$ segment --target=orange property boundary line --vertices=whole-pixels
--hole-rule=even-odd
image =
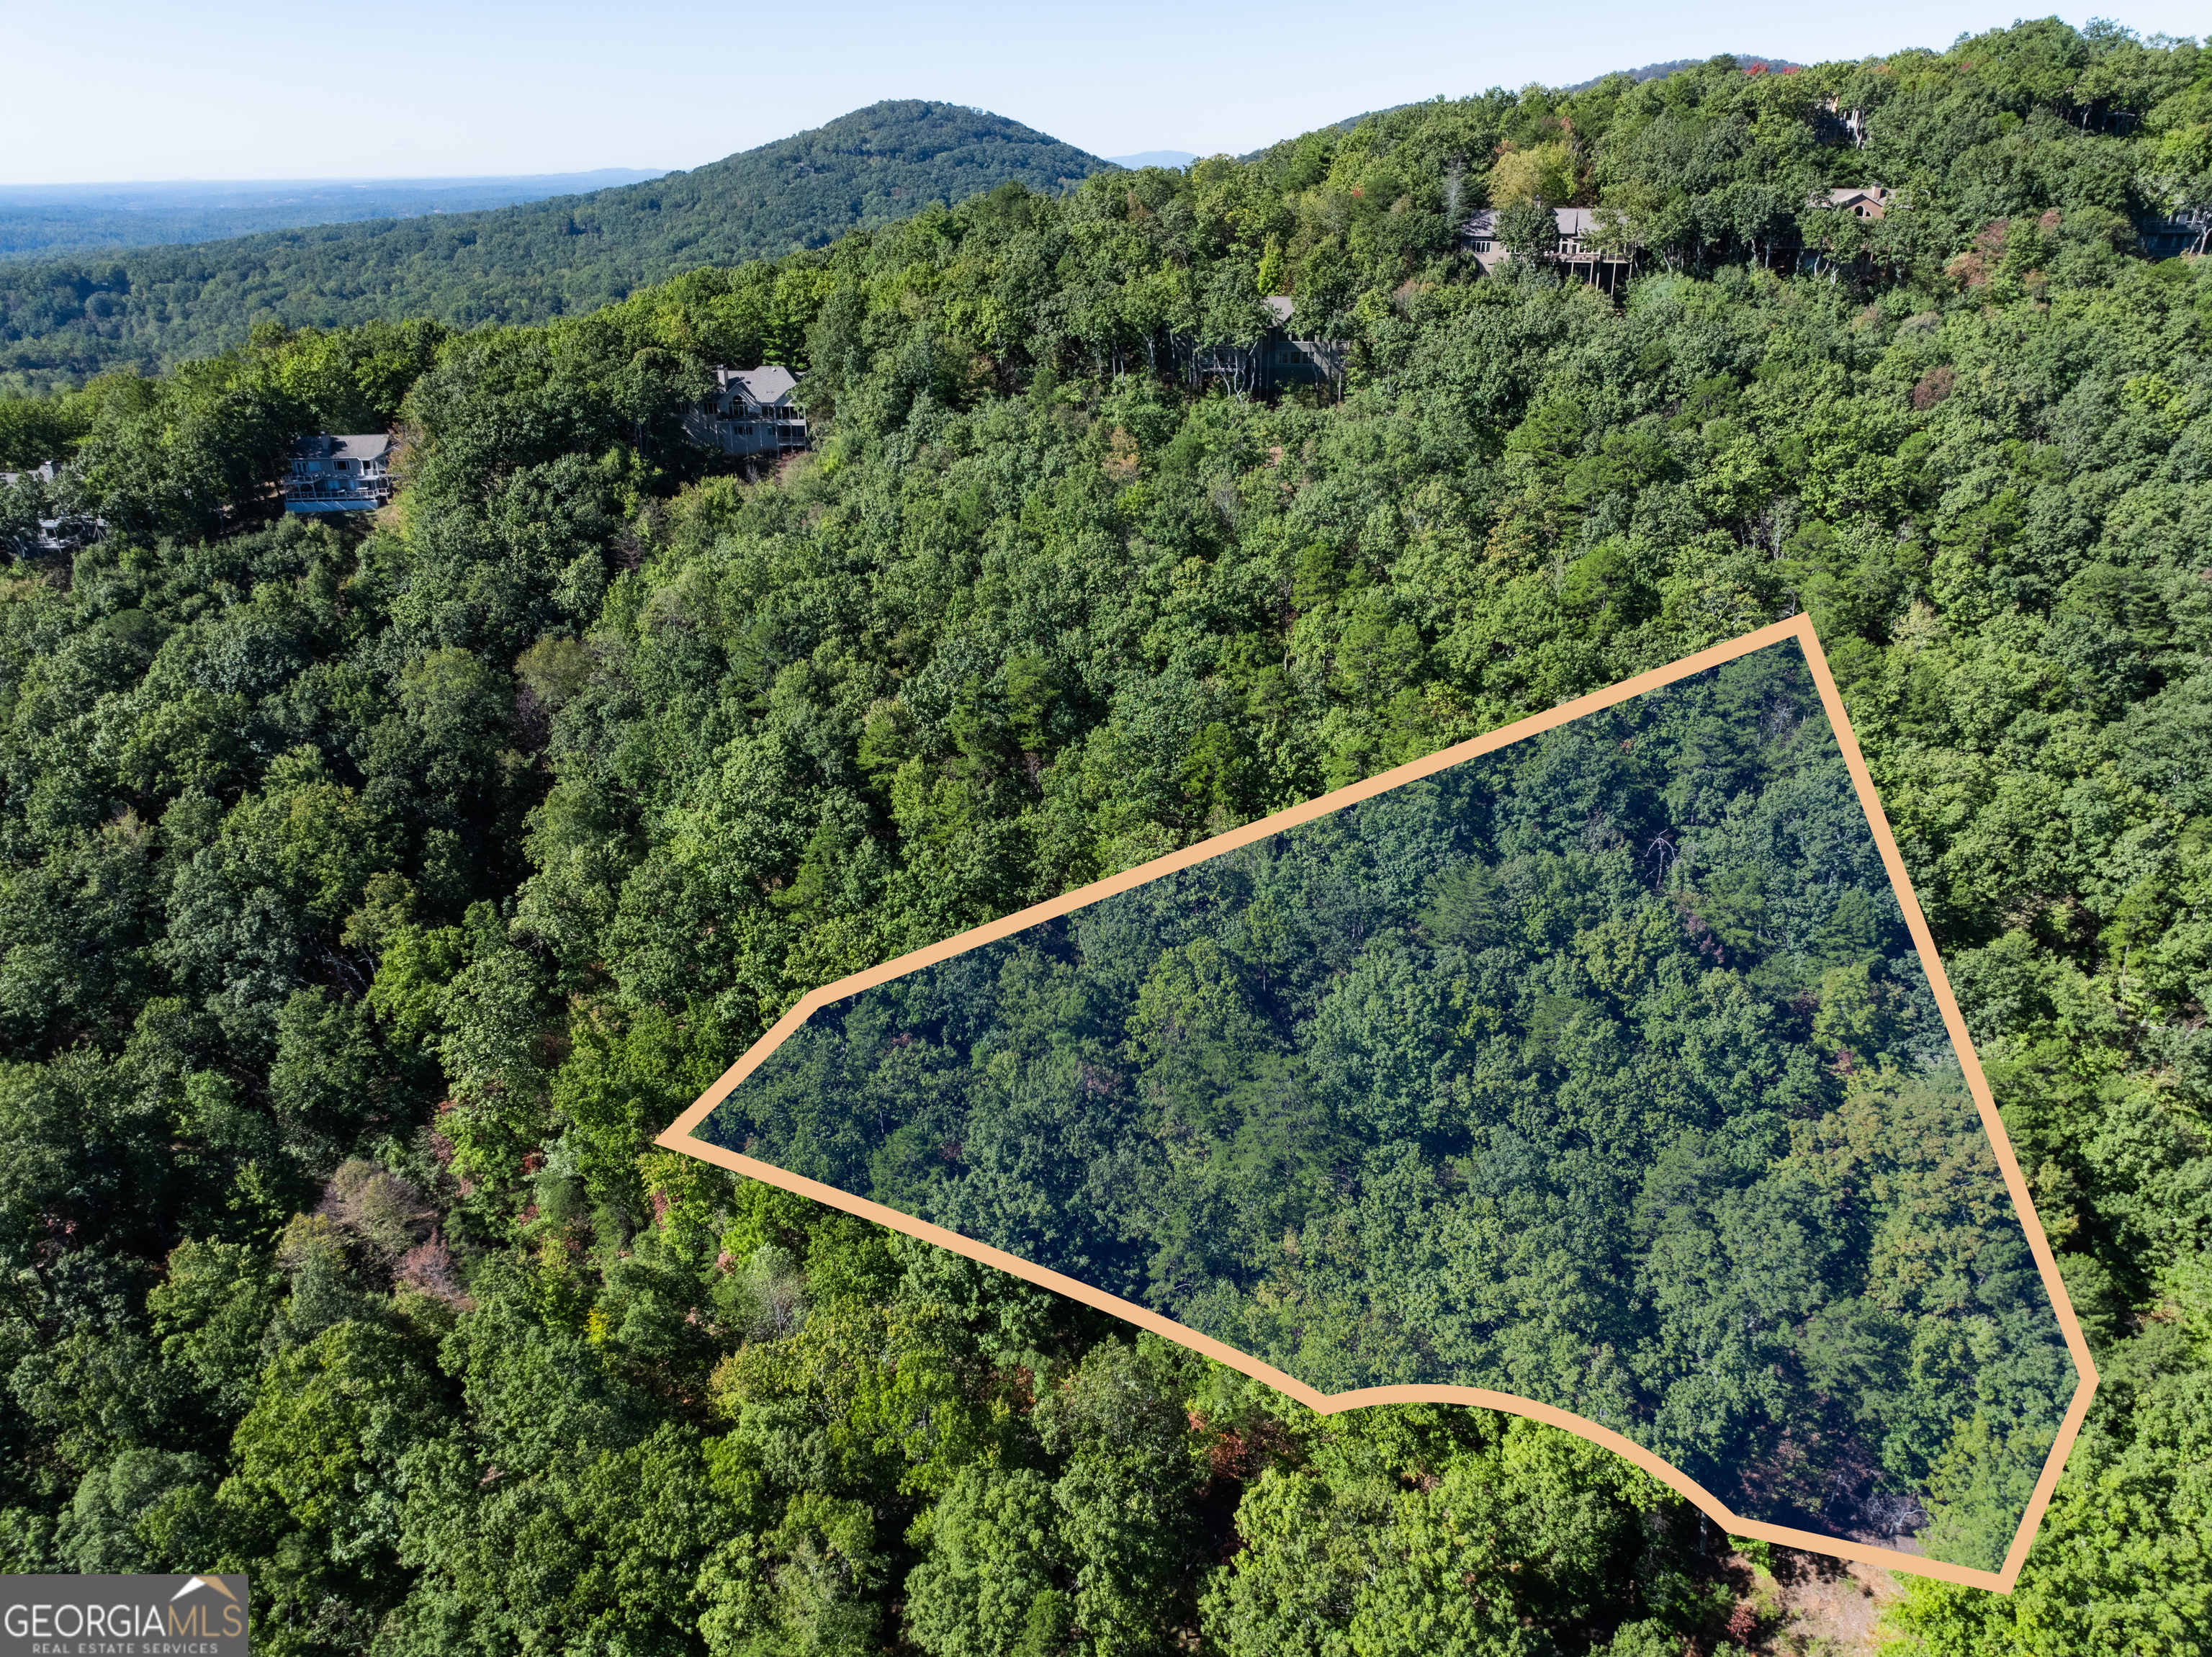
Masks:
[[[937,1245],[1109,1313],[1270,1385],[1324,1416],[1370,1404],[1435,1402],[1477,1405],[1531,1418],[1574,1434],[1623,1457],[1689,1501],[1731,1533],[2003,1593],[2012,1590],[2098,1385],[2097,1372],[1987,1083],[1809,618],[1800,614],[1640,675],[833,983],[807,994],[654,1141],[656,1144],[726,1167]],[[1443,1385],[1387,1386],[1329,1394],[1149,1309],[952,1231],[695,1137],[696,1130],[726,1096],[820,1008],[1288,829],[1790,638],[1802,646],[1899,903],[2081,1379],[2000,1570],[1991,1573],[1745,1518],[1655,1453],[1599,1424],[1544,1403],[1487,1389]]]

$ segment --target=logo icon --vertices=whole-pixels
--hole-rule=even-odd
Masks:
[[[171,1598],[172,1604],[198,1589],[207,1587],[213,1589],[234,1604],[238,1603],[237,1598],[219,1577],[205,1577],[195,1575],[189,1577]]]

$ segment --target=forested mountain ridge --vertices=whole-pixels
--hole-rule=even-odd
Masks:
[[[2212,969],[2212,263],[2135,256],[2130,213],[2201,190],[2212,73],[2197,48],[2039,22],[1888,60],[1751,78],[1723,62],[1645,83],[1424,106],[1237,163],[1091,178],[1063,198],[1012,187],[769,263],[694,272],[581,318],[457,334],[432,321],[260,337],[234,353],[9,409],[9,442],[74,453],[58,487],[0,492],[13,567],[0,599],[0,1563],[15,1569],[249,1569],[269,1652],[1033,1653],[1731,1654],[1783,1640],[1776,1577],[1729,1576],[1722,1537],[1631,1468],[1557,1432],[1473,1410],[1380,1408],[1326,1419],[1000,1275],[649,1148],[650,1138],[801,993],[843,974],[1792,612],[1816,624],[2097,1355],[2104,1383],[2014,1595],[1915,1584],[1895,1632],[1929,1657],[2191,1653],[2212,1613],[2212,1062],[2202,1020]],[[1638,228],[1655,269],[1616,301],[1526,259],[1484,280],[1451,247],[1457,205],[1610,202]],[[716,473],[680,420],[713,362],[801,365],[818,452],[757,485]],[[401,429],[407,487],[374,525],[269,523],[264,495],[295,429]],[[1193,381],[1193,346],[1253,339],[1278,291],[1352,345],[1345,397],[1248,400]],[[1974,1357],[1987,1295],[1938,1202],[1893,1240],[1944,1331],[1884,1386]],[[1849,1112],[1877,1110],[1899,1071],[1840,1062],[1881,999],[1841,978],[1801,1008]],[[1906,210],[1856,228],[1805,206],[1851,172],[1910,191]],[[1972,1514],[2002,1460],[1966,1446],[1930,1469],[1933,1518]],[[1044,1116],[1005,1197],[1036,1207],[1066,1133]],[[1686,1184],[1668,1217],[1690,1241],[1726,1232],[1727,1194]],[[1825,254],[1816,276],[1752,267],[1784,220]],[[60,512],[110,526],[71,555],[41,551],[28,521]],[[1828,95],[1869,112],[1866,150],[1822,137]],[[1725,916],[1755,956],[1777,919],[1748,890]],[[1607,968],[1562,946],[1544,969],[1567,985]]]
[[[428,317],[457,326],[525,323],[589,311],[683,271],[821,246],[851,229],[882,226],[932,201],[958,202],[1010,180],[1051,194],[1108,164],[1011,120],[957,105],[890,100],[715,163],[644,182],[488,210],[314,226],[195,245],[0,265],[0,386],[49,387],[119,367],[148,371],[240,344],[255,322],[330,326]]]

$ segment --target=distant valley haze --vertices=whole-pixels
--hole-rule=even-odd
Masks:
[[[303,226],[494,209],[564,195],[581,194],[663,176],[669,168],[602,168],[585,172],[511,176],[399,179],[183,180],[64,184],[0,184],[0,260],[114,248],[193,243]]]
[[[606,167],[584,172],[501,176],[458,176],[410,178],[338,177],[228,180],[190,178],[91,182],[0,184],[0,203],[22,204],[99,203],[136,210],[190,205],[234,205],[266,198],[337,198],[354,192],[375,194],[459,191],[500,194],[518,189],[544,192],[580,192],[659,176],[675,168]]]

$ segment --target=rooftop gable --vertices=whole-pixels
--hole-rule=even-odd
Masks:
[[[734,369],[725,367],[715,369],[718,386],[726,389],[736,388],[755,404],[771,405],[785,399],[796,387],[797,379],[787,368],[778,364],[766,364],[749,369]]]
[[[362,460],[383,458],[393,446],[388,433],[343,435],[318,434],[295,438],[292,453],[296,459],[337,459]]]

